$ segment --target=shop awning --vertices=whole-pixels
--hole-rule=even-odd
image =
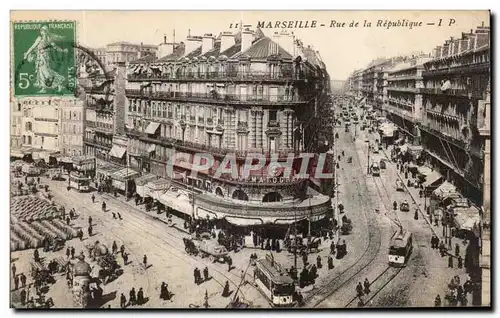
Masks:
[[[197,208],[195,217],[199,219],[207,219],[207,217],[210,219],[217,219],[217,214],[213,212],[211,212],[201,208]]]
[[[148,146],[147,150],[148,152],[152,152],[155,151],[156,147],[156,145],[152,144]]]
[[[413,146],[409,146],[408,149],[411,154],[416,157],[420,156],[422,151],[423,151],[423,147],[421,146],[417,146],[411,145]]]
[[[242,218],[238,217],[226,216],[225,219],[230,223],[234,225],[241,226],[247,226],[258,225],[262,225],[263,223],[262,219],[258,218]]]
[[[119,159],[123,158],[124,155],[127,149],[124,147],[119,147],[121,146],[114,145],[111,150],[110,149],[109,155]]]
[[[301,217],[303,218],[291,219],[276,219],[274,222],[274,224],[281,225],[292,224],[296,222],[298,222],[305,219],[305,218]]]
[[[148,174],[143,175],[135,179],[135,182],[136,186],[141,186],[146,184],[150,181],[154,180],[157,178],[156,175],[148,173]]]
[[[156,130],[159,128],[160,124],[161,123],[154,122],[150,122],[146,129],[145,133],[150,134],[155,134]]]
[[[424,183],[423,184],[424,188],[426,188],[435,184],[439,182],[442,178],[442,176],[436,171],[432,171],[428,176],[427,174],[426,179]]]
[[[186,195],[181,194],[178,192],[168,191],[159,197],[159,201],[165,205],[175,210],[183,213],[191,216],[193,210],[192,205],[189,199]]]
[[[458,192],[456,187],[447,181],[443,183],[437,188],[433,191],[433,194],[437,196],[438,198],[442,200],[449,197],[454,196],[461,196]]]
[[[152,180],[147,183],[146,186],[153,191],[167,190],[170,186],[170,181],[166,180],[167,179],[159,178],[161,179]]]
[[[473,206],[469,207],[457,207],[453,208],[454,218],[455,224],[458,229],[473,231],[475,227],[478,227],[480,223],[480,212],[478,208]]]
[[[117,171],[112,174],[111,173],[111,178],[114,179],[122,181],[133,179],[138,176],[139,176],[139,172],[136,171],[129,168],[122,168],[122,169]]]

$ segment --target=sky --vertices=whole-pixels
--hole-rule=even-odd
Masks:
[[[11,11],[11,20],[77,20],[78,43],[92,47],[102,47],[111,42],[126,41],[134,43],[157,44],[163,41],[164,34],[171,42],[174,28],[176,42],[184,41],[189,31],[191,35],[202,35],[206,33],[218,34],[224,31],[239,31],[230,27],[231,23],[236,24],[242,22],[255,28],[260,20],[274,24],[278,21],[302,21],[303,25],[308,21],[310,26],[316,20],[316,28],[306,28],[286,29],[293,32],[306,45],[310,45],[320,52],[332,80],[345,80],[353,70],[366,67],[370,61],[378,57],[388,57],[420,51],[428,53],[435,47],[451,37],[460,37],[462,32],[466,32],[483,24],[489,26],[489,11],[483,11],[39,11],[35,12],[25,11]],[[376,26],[379,21],[423,23],[412,28],[408,26],[392,27]],[[263,28],[264,35],[270,36],[281,29]],[[365,21],[371,22],[371,27],[365,26]],[[336,22],[334,27],[330,27],[333,20]],[[359,26],[349,26],[357,22]]]

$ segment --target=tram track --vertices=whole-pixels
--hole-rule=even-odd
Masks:
[[[145,232],[153,239],[148,241],[148,244],[151,244],[161,250],[165,251],[176,258],[185,262],[191,265],[202,265],[206,266],[215,264],[208,264],[193,256],[187,255],[184,250],[178,248],[170,242],[149,230],[140,224],[143,220],[133,213],[143,213],[140,211],[135,211],[127,214],[127,221],[122,223],[122,225],[132,232],[139,236],[143,236]],[[236,288],[240,285],[216,266],[212,266],[212,271],[223,277]],[[181,243],[183,238],[166,231],[164,227],[160,227],[154,223],[149,224],[156,229],[162,231],[165,235],[180,240]],[[122,242],[124,240],[113,232],[113,227],[106,225],[105,220],[100,226],[106,229],[108,234]],[[111,197],[112,198],[106,198],[121,209],[125,208],[130,211],[131,210],[135,210],[126,204]],[[148,280],[149,290],[151,290],[151,285],[150,278],[154,278],[159,283],[160,281],[157,276],[151,277],[152,273],[144,269],[142,269]],[[100,218],[103,217],[96,212],[89,209],[88,206],[82,205],[78,208],[89,214],[96,215]],[[212,275],[212,279],[223,288],[226,282],[222,282]],[[141,267],[141,262],[139,257],[132,253],[139,267]],[[239,293],[245,301],[246,297],[240,288]],[[237,274],[231,273],[234,276],[239,277]],[[105,218],[110,218],[108,213]],[[169,247],[169,249],[165,249],[165,245]],[[163,256],[157,254],[158,258]],[[152,218],[151,216],[146,215],[144,216]],[[84,201],[85,199],[79,201]]]
[[[306,307],[318,307],[322,304],[335,293],[350,282],[360,273],[372,264],[373,260],[377,259],[381,246],[381,234],[379,226],[368,226],[368,245],[360,258],[352,265],[333,278],[325,285],[315,290],[309,295],[304,300]],[[365,194],[369,192],[366,181],[362,182],[359,178],[355,178],[359,191],[358,195],[362,197],[366,200]],[[368,208],[364,209],[364,214],[369,224],[375,224],[377,220],[373,213],[369,213]],[[357,169],[363,170],[357,150],[355,148],[355,158]],[[367,202],[372,200],[367,200]]]

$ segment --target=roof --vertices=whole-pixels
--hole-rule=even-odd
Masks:
[[[199,46],[198,48],[193,51],[189,53],[184,57],[188,58],[193,58],[201,55],[202,51],[202,46]]]
[[[150,54],[143,57],[130,62],[130,64],[136,64],[147,63],[154,62],[156,60],[156,56],[152,54]]]
[[[294,282],[293,281],[290,276],[285,272],[287,271],[279,271],[277,267],[272,264],[267,258],[263,258],[263,259],[258,260],[257,264],[258,268],[270,276],[270,277],[274,283],[285,284],[291,284]]]
[[[178,45],[173,49],[173,53],[170,54],[155,61],[158,62],[175,61],[184,55],[185,51],[185,46],[183,45]]]
[[[221,43],[220,41],[216,41],[214,44],[214,45],[213,49],[209,51],[202,55],[208,58],[209,57],[218,57],[220,53],[220,49]]]
[[[283,58],[292,59],[292,55],[286,51],[275,42],[268,37],[263,37],[253,42],[252,46],[242,53],[248,56],[252,59],[265,59],[272,54],[270,54],[270,43],[274,43],[278,48],[278,54]]]
[[[402,247],[406,247],[406,244],[408,239],[411,235],[411,232],[407,231],[402,232],[404,233],[395,233],[391,240],[391,247],[402,248]]]
[[[221,55],[224,55],[228,57],[233,57],[231,56],[235,55],[241,51],[241,42],[239,43],[237,43],[224,51],[225,52],[221,52]]]

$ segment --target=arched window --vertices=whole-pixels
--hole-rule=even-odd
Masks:
[[[244,191],[240,190],[237,190],[233,192],[232,198],[235,199],[244,201],[248,201],[248,196]]]
[[[221,188],[219,187],[217,187],[216,190],[216,192],[215,192],[217,196],[219,196],[223,197],[224,195]]]
[[[270,192],[263,196],[262,202],[279,202],[283,199],[280,193],[276,192]]]

